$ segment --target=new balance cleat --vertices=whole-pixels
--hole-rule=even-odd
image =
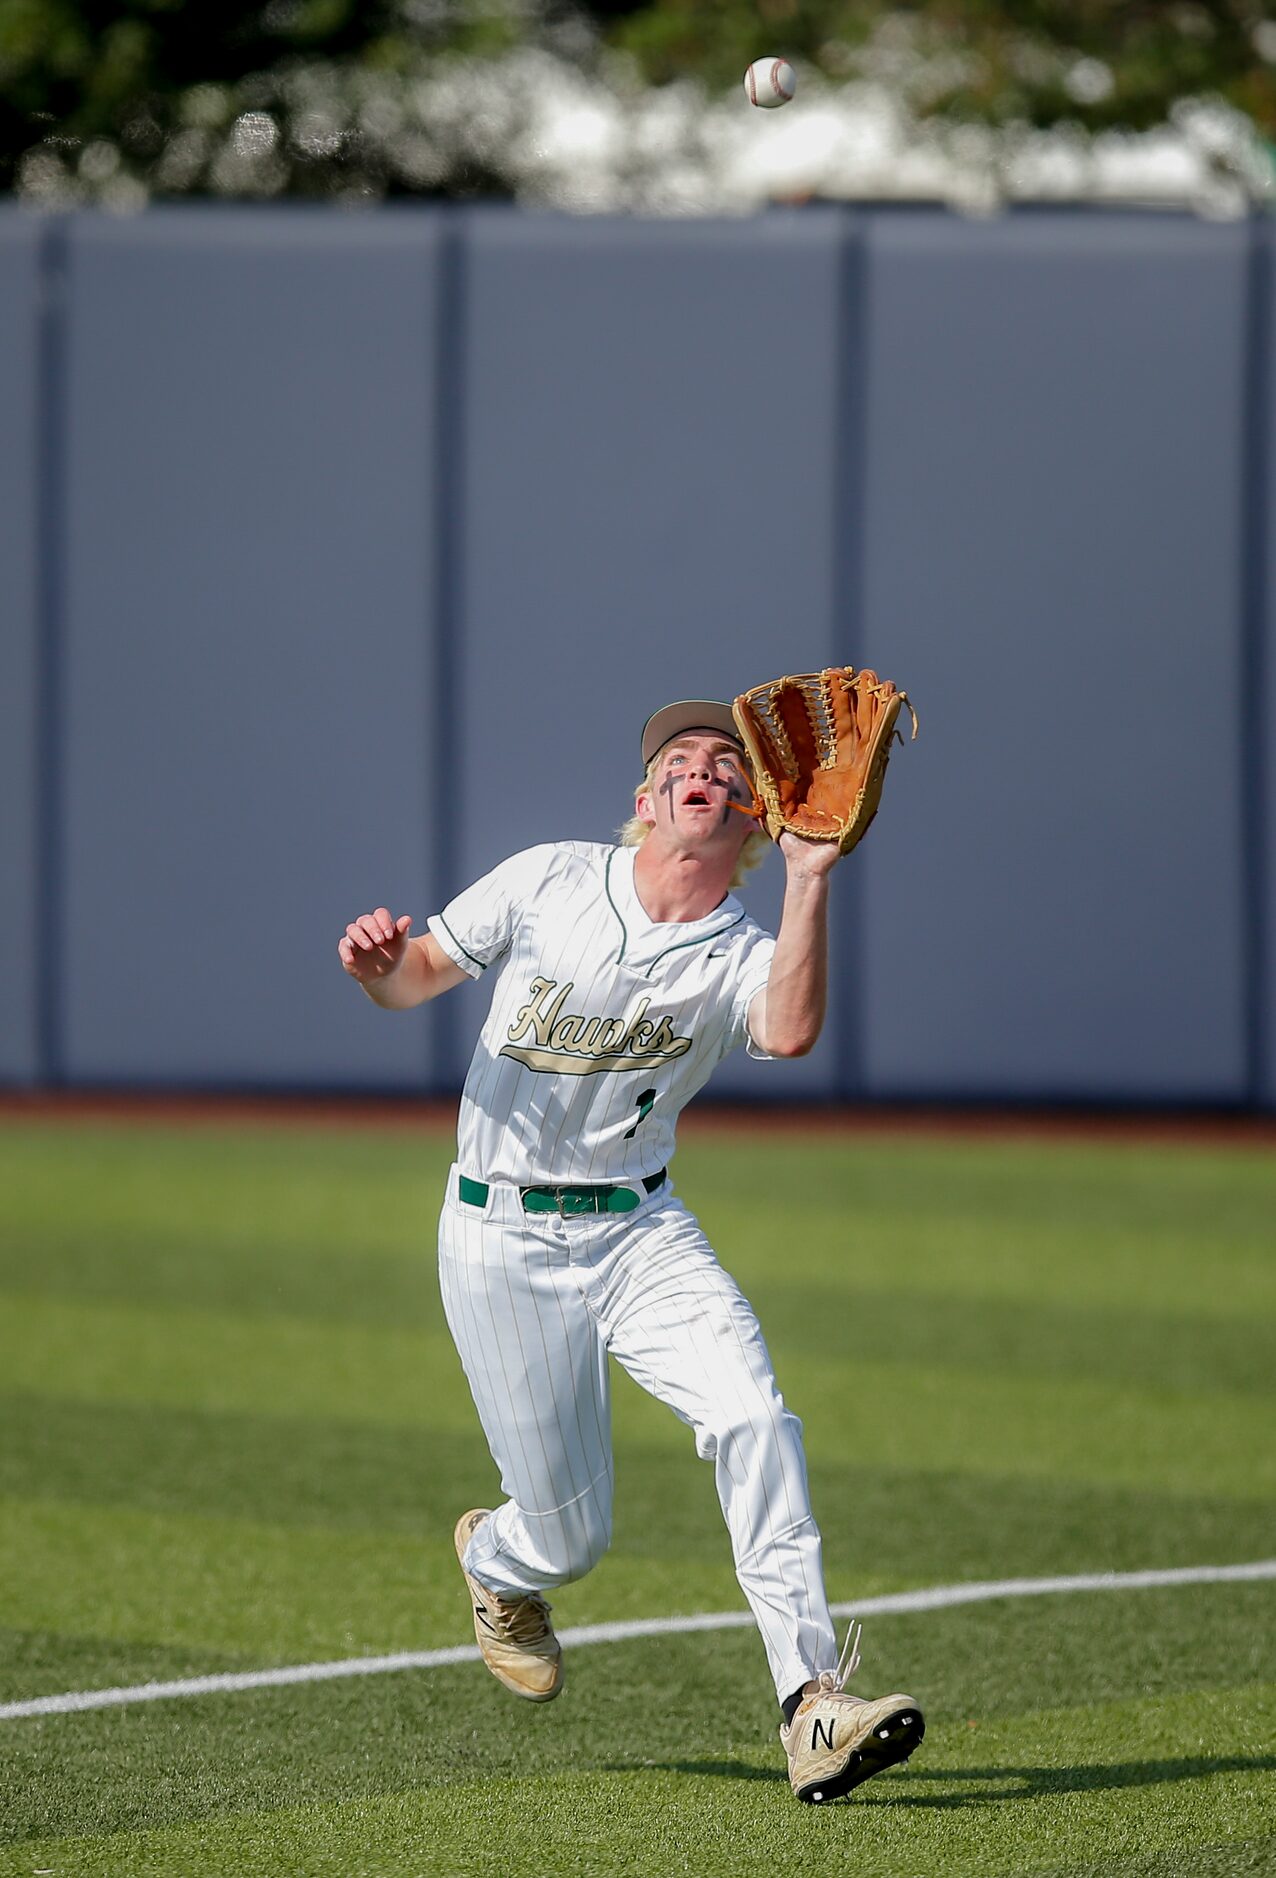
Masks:
[[[906,1761],[924,1736],[925,1724],[920,1708],[910,1695],[896,1694],[869,1701],[849,1694],[843,1686],[858,1665],[858,1625],[848,1639],[838,1671],[824,1673],[807,1685],[790,1724],[780,1727],[780,1737],[788,1758],[790,1783],[796,1798],[815,1805],[844,1795],[885,1769]]]
[[[455,1547],[472,1603],[476,1639],[485,1664],[506,1689],[530,1701],[543,1702],[553,1699],[560,1691],[563,1679],[561,1649],[552,1627],[549,1604],[537,1593],[511,1598],[495,1594],[465,1571],[464,1556],[472,1535],[489,1515],[487,1509],[476,1509],[460,1517],[454,1532]]]

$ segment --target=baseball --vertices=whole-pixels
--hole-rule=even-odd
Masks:
[[[787,103],[794,95],[796,87],[796,75],[790,64],[781,58],[764,58],[754,62],[748,67],[744,79],[744,88],[750,103],[761,108],[770,109]]]

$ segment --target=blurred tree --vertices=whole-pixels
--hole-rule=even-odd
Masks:
[[[996,125],[1078,123],[1087,130],[1151,128],[1166,121],[1175,102],[1186,97],[1220,96],[1248,116],[1268,138],[1276,138],[1276,10],[1264,0],[894,0],[650,0],[640,7],[597,5],[599,17],[614,16],[609,40],[633,55],[652,83],[693,73],[715,89],[737,80],[751,59],[776,51],[802,61],[834,80],[881,77],[899,84],[918,113]]]
[[[350,179],[381,192],[397,181],[375,157],[376,125],[368,136],[351,104],[367,107],[382,80],[409,75],[440,55],[488,57],[508,51],[549,9],[517,0],[218,0],[0,0],[0,189],[9,189],[34,162],[35,195],[66,193],[37,187],[41,176],[96,185],[128,174],[161,193],[213,189],[223,193],[326,195]],[[438,162],[420,184],[427,191],[502,186],[463,160],[456,167]],[[282,122],[310,103],[310,132],[296,141],[281,134]],[[255,118],[232,146],[226,136],[247,116]]]
[[[834,83],[865,79],[889,90],[913,116],[987,125],[1143,130],[1165,123],[1179,99],[1219,98],[1276,140],[1276,7],[1264,0],[794,0],[358,0],[0,0],[0,187],[46,203],[100,198],[124,208],[154,195],[299,196],[512,194],[517,171],[511,151],[529,146],[536,102],[552,62],[558,83],[600,79],[631,99],[637,87],[693,78],[713,93],[733,91],[752,58],[779,51]]]

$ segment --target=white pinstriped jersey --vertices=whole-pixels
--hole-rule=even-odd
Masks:
[[[568,841],[534,847],[508,859],[430,918],[427,925],[445,952],[472,977],[494,979],[492,1003],[465,1083],[458,1126],[458,1168],[471,1179],[529,1185],[636,1181],[665,1167],[674,1153],[677,1116],[726,1053],[740,1041],[762,1056],[747,1034],[747,1007],[766,983],[775,944],[732,894],[700,921],[659,923],[648,918],[634,886],[635,849]]]

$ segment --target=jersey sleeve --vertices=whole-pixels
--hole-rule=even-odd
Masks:
[[[759,1047],[749,1034],[747,1021],[749,1008],[756,995],[766,987],[776,943],[772,935],[754,925],[741,944],[732,1003],[731,1020],[723,1053],[743,1042],[749,1055],[762,1060],[771,1060],[771,1055]]]
[[[440,914],[430,916],[426,925],[446,954],[470,976],[476,979],[508,950],[518,924],[553,863],[554,846],[545,845],[520,852],[506,860],[451,900]]]

